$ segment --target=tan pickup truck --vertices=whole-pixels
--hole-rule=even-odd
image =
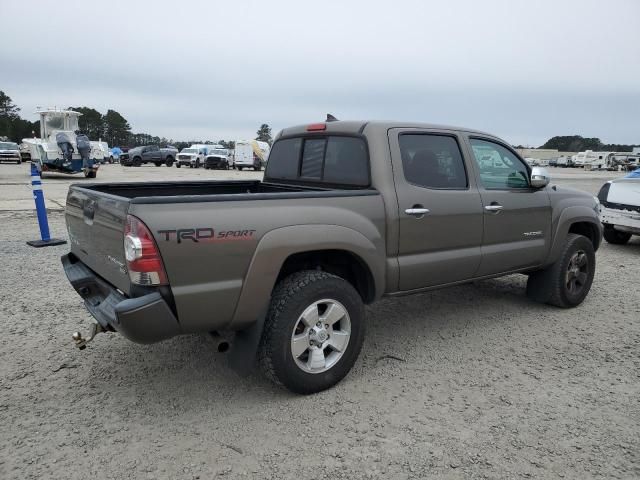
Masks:
[[[534,300],[562,307],[579,306],[590,289],[595,269],[595,253],[602,239],[598,200],[587,193],[550,185],[546,171],[529,165],[505,142],[489,134],[466,129],[407,122],[332,121],[283,129],[273,144],[263,181],[219,181],[150,183],[74,184],[68,192],[66,216],[71,252],[62,259],[67,276],[98,323],[98,331],[116,331],[136,342],[154,342],[181,334],[204,332],[236,332],[230,347],[234,365],[247,368],[256,360],[273,379],[296,393],[312,393],[331,387],[346,375],[356,360],[364,340],[366,323],[364,306],[385,296],[404,295],[512,273],[528,274],[527,294]]]

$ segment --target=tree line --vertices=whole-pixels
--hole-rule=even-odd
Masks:
[[[570,152],[577,152],[589,150],[600,151],[631,152],[634,147],[640,147],[640,145],[626,144],[605,144],[598,138],[586,138],[579,135],[573,135],[571,136],[555,136],[551,138],[541,146],[537,147],[539,149],[555,149],[559,151]],[[527,148],[519,144],[516,148]]]
[[[578,135],[566,135],[568,136],[553,137],[546,141],[545,144],[537,148],[554,148],[563,152],[582,152],[586,150],[590,150],[604,152],[629,152],[633,151],[633,147],[640,147],[640,145],[628,145],[617,143],[604,143],[598,138],[585,138]]]
[[[111,146],[132,147],[147,145],[174,146],[180,150],[194,143],[207,144],[219,144],[226,148],[234,148],[235,142],[230,140],[219,140],[215,142],[210,140],[177,141],[144,133],[133,133],[130,124],[124,116],[115,110],[109,109],[104,115],[94,108],[83,106],[68,108],[82,114],[79,118],[79,129],[93,140],[103,139]],[[0,90],[0,138],[4,137],[19,144],[26,137],[39,136],[40,128],[39,121],[32,122],[21,118],[19,114],[20,108],[16,106],[8,95]],[[256,139],[272,144],[271,128],[266,124],[262,124],[256,133]]]

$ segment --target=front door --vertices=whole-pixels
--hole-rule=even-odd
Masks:
[[[468,175],[469,165],[465,163],[460,146],[463,140],[455,132],[417,129],[393,129],[389,131],[394,177],[399,207],[399,241],[398,250],[399,272],[399,289],[404,291],[446,284],[473,277],[479,266],[481,252],[483,212],[480,197],[473,176]]]
[[[469,138],[470,153],[473,158],[484,211],[484,234],[482,246],[482,261],[478,272],[479,276],[501,273],[540,265],[546,257],[551,239],[551,213],[550,200],[546,188],[535,189],[530,186],[530,174],[528,166],[518,155],[509,148],[492,139],[477,137]]]

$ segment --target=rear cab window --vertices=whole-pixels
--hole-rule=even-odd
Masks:
[[[427,133],[404,133],[399,136],[399,142],[405,179],[410,183],[422,187],[433,189],[468,189],[468,182],[464,162],[459,145],[455,137],[447,135]]]
[[[274,143],[269,156],[265,176],[265,181],[274,182],[299,183],[322,186],[329,186],[334,185],[344,187],[365,188],[370,185],[369,157],[366,143],[362,137],[334,135],[317,136],[311,137],[300,137],[280,139]]]

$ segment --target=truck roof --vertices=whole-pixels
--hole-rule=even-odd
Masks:
[[[311,125],[318,126],[325,125],[324,129],[315,131],[329,133],[360,134],[364,132],[365,128],[372,128],[378,130],[385,130],[393,128],[411,128],[430,129],[460,131],[478,134],[495,138],[495,136],[484,132],[468,128],[426,123],[407,121],[388,121],[373,120],[369,121],[337,121],[310,123],[286,128],[281,131],[276,138],[305,134],[309,132],[308,127]]]

